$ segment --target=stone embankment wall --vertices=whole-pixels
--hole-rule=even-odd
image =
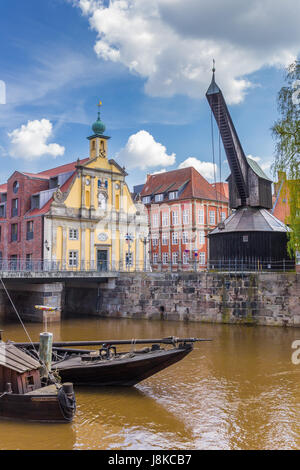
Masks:
[[[56,282],[52,283],[30,284],[15,281],[7,284],[10,293],[22,317],[27,321],[42,321],[42,312],[34,309],[35,304],[45,304],[59,307],[64,315],[86,316],[90,315],[105,316],[113,318],[157,319],[186,321],[272,325],[300,326],[300,273],[209,273],[122,273],[118,278],[98,284],[94,281],[81,283],[77,281],[73,283]],[[0,289],[0,320],[16,317],[4,291]],[[60,311],[58,311],[52,320],[60,321]]]
[[[73,289],[68,292],[66,308],[72,313],[79,312],[102,316],[132,318],[157,319],[186,321],[272,325],[300,326],[300,274],[290,273],[263,273],[259,274],[253,273],[244,274],[226,273],[204,273],[156,273],[122,274],[109,288],[90,291],[88,295],[84,296],[84,308],[79,308],[82,291]]]
[[[64,300],[64,283],[57,282],[53,283],[34,284],[30,284],[14,281],[14,283],[6,283],[9,294],[18,312],[24,321],[33,322],[43,322],[43,311],[35,309],[35,305],[48,305],[54,307],[58,307],[58,311],[49,313],[52,321],[60,321]],[[0,322],[8,319],[18,321],[17,316],[12,305],[3,289],[0,289]]]

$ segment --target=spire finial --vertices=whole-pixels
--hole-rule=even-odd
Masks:
[[[102,105],[102,101],[101,103],[100,99],[97,105],[98,109],[98,116],[97,120],[93,125],[92,127],[94,134],[101,135],[103,134],[105,130],[105,126],[101,121],[100,113],[100,109]]]
[[[213,59],[213,66],[212,70],[213,74],[212,80],[215,81],[215,70],[216,72],[215,63],[215,59]]]

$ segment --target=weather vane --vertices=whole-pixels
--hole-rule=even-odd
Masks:
[[[212,72],[214,73],[216,69],[215,68],[215,59],[213,59],[213,65]]]

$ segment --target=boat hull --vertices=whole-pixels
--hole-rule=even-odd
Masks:
[[[0,401],[0,418],[19,420],[23,420],[43,422],[49,422],[62,423],[71,422],[75,413],[75,409],[64,409],[61,404],[59,398],[56,394],[50,394],[48,395],[43,393],[39,394],[35,393],[34,395],[28,394],[18,395],[20,394],[6,394],[1,396]],[[72,399],[75,403],[74,395]]]
[[[190,353],[193,349],[192,345],[185,345],[184,347],[158,351],[144,354],[139,354],[132,358],[109,360],[100,361],[96,363],[88,363],[82,362],[77,364],[75,359],[73,365],[71,360],[67,360],[56,366],[59,374],[63,381],[73,382],[74,384],[81,385],[106,386],[133,386],[181,360]]]

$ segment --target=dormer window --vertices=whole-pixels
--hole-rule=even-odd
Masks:
[[[172,191],[174,192],[170,192],[169,195],[169,200],[177,199],[178,197],[178,191]]]
[[[57,187],[58,185],[58,176],[54,176],[56,177],[51,177],[50,180],[49,189],[53,189]]]
[[[159,202],[163,201],[164,196],[162,195],[164,194],[159,194],[155,195],[155,202]]]
[[[40,197],[39,195],[35,195],[31,197],[31,209],[37,209],[41,207],[39,207],[40,205]]]
[[[144,198],[143,196],[142,202],[145,204],[147,204],[151,202],[151,196],[145,196]]]

